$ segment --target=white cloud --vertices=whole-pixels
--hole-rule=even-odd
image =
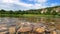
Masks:
[[[4,3],[14,3],[19,2],[19,0],[0,0]]]
[[[51,6],[56,6],[60,4],[57,3],[52,3]]]
[[[0,3],[1,1],[3,5],[4,4],[9,5],[7,4],[11,5],[14,4],[19,5],[24,7],[28,7],[32,6],[32,4],[28,4],[21,2],[18,1],[20,0],[4,0],[0,1]]]
[[[48,1],[49,0],[30,0],[28,1],[33,1],[39,3],[44,3]]]
[[[35,0],[35,2],[42,3],[44,3],[48,1],[46,0]]]
[[[2,8],[6,9],[4,8],[9,9],[15,9],[15,8],[18,9],[17,7],[14,8],[14,6],[13,8],[14,4],[19,5],[19,9],[23,10],[30,9],[37,9],[46,7],[47,6],[43,5],[44,2],[44,4],[48,1],[46,0],[34,0],[33,1],[38,3],[33,4],[29,4],[22,2],[19,0],[0,0],[0,4],[1,2],[0,7],[1,8]],[[31,1],[33,0],[31,0],[29,0]],[[22,7],[23,7],[23,8],[22,9]]]

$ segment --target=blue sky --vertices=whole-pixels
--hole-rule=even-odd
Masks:
[[[35,9],[39,9],[49,7],[53,6],[57,6],[60,5],[60,0],[0,0],[0,9],[11,10],[24,10]]]

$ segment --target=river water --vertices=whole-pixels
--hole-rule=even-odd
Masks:
[[[31,17],[27,18],[29,17],[25,17],[21,18],[23,17],[19,18],[9,17],[0,17],[0,25],[0,29],[2,26],[1,25],[3,25],[6,27],[15,26],[22,22],[26,22],[35,23],[43,23],[48,24],[52,23],[55,24],[58,29],[60,29],[59,26],[60,28],[60,18],[56,18],[50,17],[52,18],[48,17],[37,17],[33,18],[35,17]],[[4,25],[4,24],[5,24],[6,25]]]
[[[19,24],[17,23],[21,21],[24,22],[37,23],[48,23],[53,22],[57,24],[60,24],[60,18],[54,18],[42,17],[33,18],[35,17],[26,18],[28,17],[21,18],[17,18],[11,17],[13,18],[9,17],[0,17],[0,24],[7,24],[8,26],[10,25],[14,25]]]

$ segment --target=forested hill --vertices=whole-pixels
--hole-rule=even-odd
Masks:
[[[47,8],[43,8],[43,9],[34,9],[34,10],[32,9],[32,10],[26,10],[26,11],[17,10],[17,11],[9,10],[9,11],[2,9],[0,10],[0,16],[6,16],[7,15],[7,16],[14,16],[14,15],[18,15],[19,16],[19,15],[24,15],[24,14],[40,14],[40,15],[59,15],[60,16],[60,6],[48,7]],[[19,14],[19,15],[18,15]]]
[[[29,10],[28,9],[28,13],[32,13],[33,15],[33,13],[40,14],[51,14],[57,12],[55,13],[59,13],[60,11],[60,6],[56,6],[52,7],[49,7],[41,9]]]

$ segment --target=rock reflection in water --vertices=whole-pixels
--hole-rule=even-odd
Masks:
[[[4,32],[4,33],[15,34],[15,33],[22,33],[22,34],[40,34],[41,30],[43,30],[43,32],[45,32],[46,34],[47,30],[50,32],[50,30],[48,30],[52,28],[51,32],[53,30],[55,32],[55,29],[54,28],[57,28],[60,29],[59,27],[60,27],[60,26],[59,27],[56,26],[60,25],[60,18],[46,18],[46,17],[38,17],[36,18],[36,17],[35,18],[34,17],[27,18],[26,16],[25,18],[14,18],[13,16],[11,19],[10,17],[0,17],[0,23],[1,25],[0,25],[0,33]],[[2,25],[4,25],[3,27]],[[49,27],[48,29],[47,27]],[[41,33],[44,34],[44,33]],[[53,28],[53,27],[55,27]],[[1,30],[3,30],[1,31]],[[5,24],[5,25],[4,24]],[[42,29],[41,29],[42,28]],[[57,30],[58,31],[58,30]]]

